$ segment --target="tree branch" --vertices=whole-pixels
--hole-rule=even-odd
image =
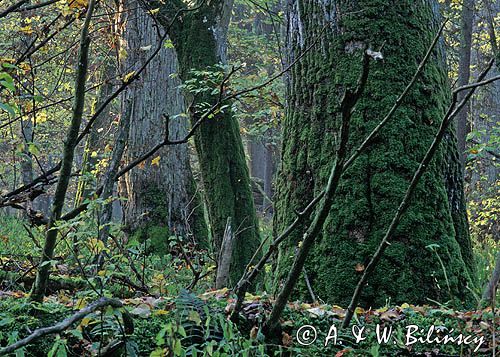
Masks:
[[[60,333],[75,323],[81,320],[88,315],[101,308],[108,306],[115,308],[120,308],[124,306],[119,300],[103,297],[93,303],[88,305],[73,315],[67,318],[55,325],[38,329],[28,336],[6,347],[0,349],[0,356],[9,354],[27,345],[40,338],[51,334]]]

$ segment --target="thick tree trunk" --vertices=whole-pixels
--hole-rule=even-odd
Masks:
[[[235,238],[229,283],[231,285],[237,282],[259,244],[258,224],[252,197],[249,174],[237,120],[233,116],[229,107],[219,112],[199,127],[195,135],[195,143],[200,165],[214,244],[214,252],[219,252],[221,246],[227,219],[231,217]],[[169,34],[174,44],[179,60],[181,78],[185,81],[193,78],[192,70],[214,70],[215,65],[226,62],[226,36],[231,12],[232,0],[217,0],[202,3],[197,10],[185,12],[182,17],[174,22]],[[179,1],[173,1],[163,5],[159,2],[147,2],[152,9],[160,7],[158,19],[165,28],[171,24],[172,18],[184,4]],[[196,106],[206,102],[211,106],[217,103],[218,95],[204,93],[192,98],[194,102],[191,112],[191,122],[195,124],[203,114],[203,110],[197,109]]]
[[[351,127],[350,150],[355,149],[387,112],[412,77],[438,29],[440,20],[437,1],[345,1],[287,0],[286,7],[288,25],[286,38],[288,62],[292,61],[317,39],[319,43],[292,69],[287,79],[287,114],[284,126],[281,171],[278,176],[275,228],[279,233],[295,219],[295,210],[301,210],[325,186],[334,151],[339,123],[338,103],[344,88],[355,83],[359,70],[349,54],[365,45],[375,51],[382,47],[384,59],[373,64],[365,93],[356,108]],[[307,261],[306,268],[313,291],[319,298],[347,306],[362,271],[379,244],[406,190],[413,175],[431,142],[450,98],[450,93],[442,46],[441,45],[403,104],[375,141],[357,160],[343,176],[330,214],[325,223],[321,238],[317,240]],[[420,182],[413,199],[392,241],[364,292],[363,306],[383,305],[389,297],[392,304],[408,301],[423,303],[429,298],[448,300],[451,296],[462,300],[468,299],[469,269],[462,256],[471,253],[468,232],[455,224],[466,222],[460,171],[455,138],[450,130],[446,145],[443,145]],[[280,250],[277,264],[277,286],[286,275],[301,237],[299,229],[289,243]],[[435,254],[426,247],[431,244],[438,244],[437,252],[445,263],[447,280]],[[303,297],[309,296],[304,283],[297,287]],[[453,180],[444,173],[454,172]]]
[[[472,35],[473,31],[474,12],[475,0],[464,0],[462,5],[461,26],[461,36],[459,56],[459,62],[457,86],[462,86],[468,84],[470,78],[471,66]],[[457,117],[457,124],[456,129],[458,144],[458,149],[462,166],[465,167],[465,162],[467,157],[466,148],[466,141],[467,135],[470,131],[470,126],[468,122],[469,106],[466,106],[459,114]],[[466,93],[462,92],[459,96],[460,101]]]
[[[128,231],[142,239],[150,238],[161,248],[167,249],[169,235],[177,235],[189,238],[205,245],[207,238],[207,229],[190,165],[188,144],[163,147],[140,167],[127,173],[124,180],[125,191],[121,193],[126,200],[124,204],[124,222]],[[165,134],[166,116],[170,117],[169,124],[170,140],[182,139],[187,133],[189,123],[184,115],[185,107],[180,87],[180,80],[175,76],[178,70],[177,59],[174,49],[162,48],[143,73],[139,81],[132,84],[124,96],[123,111],[127,110],[127,103],[132,106],[129,138],[125,159],[126,163],[132,161],[163,140]],[[127,53],[124,65],[124,74],[134,71],[138,63],[143,63],[150,55],[160,40],[159,28],[145,10],[132,1],[124,1],[126,13],[123,47]]]

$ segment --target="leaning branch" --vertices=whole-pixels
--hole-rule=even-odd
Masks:
[[[9,14],[16,11],[17,10],[23,5],[29,1],[30,0],[22,0],[18,2],[17,2],[1,12],[0,13],[0,18],[6,17]]]

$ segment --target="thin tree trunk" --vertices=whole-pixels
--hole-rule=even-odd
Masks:
[[[82,171],[82,176],[79,180],[75,202],[75,207],[81,204],[83,200],[87,199],[96,190],[95,183],[89,182],[89,178],[84,175],[95,175],[98,183],[100,177],[99,173],[91,173],[95,169],[98,162],[102,157],[104,147],[106,142],[107,132],[111,123],[110,110],[106,108],[96,119],[86,141],[83,156]],[[102,104],[113,92],[114,85],[112,79],[116,74],[116,64],[107,60],[101,73],[101,81],[105,81],[100,87],[97,96],[97,100],[95,104],[95,108],[99,108]]]
[[[457,85],[462,86],[468,84],[470,77],[471,69],[470,71],[471,61],[472,39],[474,15],[475,0],[464,0],[462,5],[461,22],[461,38],[459,56],[458,78]],[[467,136],[470,131],[470,126],[468,122],[469,106],[467,106],[458,114],[456,128],[458,143],[458,149],[460,156],[460,161],[464,169],[465,163],[467,157],[466,146],[466,140]],[[464,97],[465,93],[461,93],[459,100]]]
[[[258,224],[253,202],[248,169],[237,120],[231,113],[230,102],[229,106],[201,125],[195,133],[195,144],[199,160],[210,221],[215,253],[220,250],[227,218],[231,216],[236,237],[231,269],[230,285],[237,282],[259,244]],[[168,29],[179,59],[181,79],[185,81],[195,78],[191,70],[206,71],[213,71],[218,64],[226,62],[226,38],[233,0],[216,0],[202,3],[196,10],[186,11],[174,23],[172,17],[181,9],[185,9],[185,4],[180,1],[174,1],[163,4],[156,1],[140,1],[151,9],[160,8],[157,17],[160,23]],[[204,112],[195,106],[206,103],[211,106],[216,104],[219,98],[218,94],[203,93],[187,99],[193,102],[190,113],[192,124],[197,122]]]
[[[96,0],[90,0],[89,3],[84,24],[81,32],[77,71],[75,83],[75,95],[72,119],[64,145],[63,156],[59,178],[56,188],[51,214],[47,229],[44,246],[40,263],[38,267],[36,278],[31,293],[31,299],[35,301],[42,301],[47,286],[58,233],[56,225],[61,216],[70,179],[74,156],[74,152],[76,146],[82,119],[85,101],[85,86],[87,77],[89,49],[90,45],[89,27]]]
[[[499,282],[500,282],[500,250],[496,256],[495,262],[495,266],[491,277],[483,293],[482,299],[483,303],[490,305],[495,301],[496,294]]]

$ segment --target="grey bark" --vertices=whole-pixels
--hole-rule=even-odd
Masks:
[[[205,238],[206,230],[201,207],[198,200],[189,160],[189,149],[187,144],[163,147],[152,159],[145,162],[143,166],[127,173],[121,187],[125,191],[121,193],[126,199],[124,206],[124,222],[128,230],[132,232],[147,224],[167,226],[172,234],[187,236],[199,235],[195,239],[202,242]],[[189,121],[184,114],[186,110],[183,97],[179,87],[181,83],[177,76],[178,66],[175,51],[164,47],[152,61],[136,83],[132,84],[124,97],[132,106],[129,139],[125,159],[126,164],[163,140],[166,122],[165,115],[169,117],[170,140],[182,139],[188,131]],[[136,64],[144,62],[158,42],[163,31],[155,23],[148,13],[135,2],[126,0],[123,4],[127,10],[125,22],[124,45],[126,49],[125,74],[133,70]],[[152,162],[159,157],[159,162]]]
[[[486,286],[483,292],[482,301],[490,305],[494,303],[498,286],[500,279],[500,252],[497,252],[494,270],[491,277]]]
[[[268,135],[265,134],[261,137],[249,136],[247,140],[247,148],[250,161],[249,160],[250,173],[253,181],[254,189],[254,200],[256,207],[264,216],[268,216],[272,215],[272,197],[274,193],[273,186],[273,177],[276,172],[276,164],[277,158],[276,151],[270,142]]]
[[[458,81],[456,85],[461,86],[468,84],[470,78],[471,68],[471,61],[472,39],[474,16],[474,12],[475,0],[464,0],[462,7],[461,22],[461,36],[459,56]],[[470,131],[470,127],[468,123],[469,106],[467,106],[458,114],[456,129],[458,143],[458,149],[462,166],[465,167],[465,162],[467,157],[466,148],[466,139],[467,135]],[[459,100],[460,100],[464,97],[465,93],[461,93]]]
[[[216,289],[220,289],[226,286],[229,281],[231,260],[232,258],[233,245],[235,236],[234,235],[231,223],[232,219],[228,217],[220,252],[219,253],[217,270],[216,281]]]

